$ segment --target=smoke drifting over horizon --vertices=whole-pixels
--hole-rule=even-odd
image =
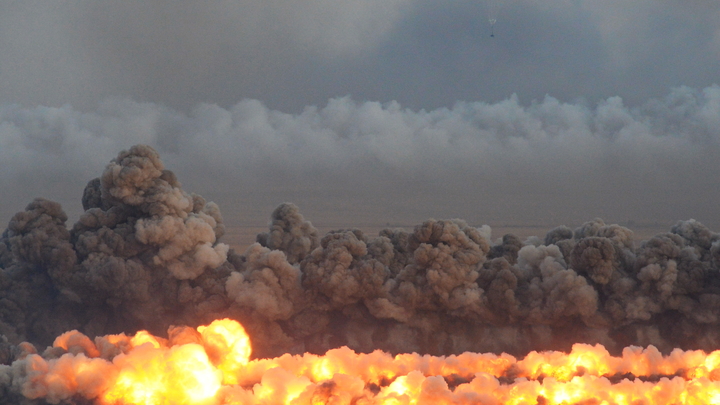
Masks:
[[[257,100],[245,100],[228,109],[211,104],[200,104],[187,115],[157,104],[111,99],[91,113],[65,108],[1,106],[0,113],[2,212],[7,219],[36,196],[52,195],[74,220],[83,212],[77,200],[88,180],[118,151],[137,143],[149,144],[160,151],[187,187],[220,203],[229,223],[256,221],[282,201],[294,201],[319,222],[329,212],[353,221],[371,218],[378,223],[417,223],[429,217],[461,217],[474,224],[493,222],[536,225],[579,224],[598,215],[614,222],[671,224],[678,218],[695,218],[712,227],[720,227],[716,213],[720,192],[716,173],[720,172],[720,87],[700,89],[676,88],[667,96],[630,109],[617,96],[594,105],[562,103],[552,97],[524,106],[514,96],[498,103],[459,103],[448,109],[412,111],[396,103],[358,102],[348,98],[331,99],[325,107],[308,107],[299,115],[270,110]]]

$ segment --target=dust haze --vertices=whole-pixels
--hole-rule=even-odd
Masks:
[[[4,0],[0,2],[0,102],[59,107],[69,104],[86,112],[110,97],[125,97],[144,102],[155,102],[186,112],[203,102],[215,103],[227,109],[243,98],[260,99],[271,108],[296,114],[308,105],[321,105],[331,98],[348,95],[359,101],[398,102],[414,110],[450,107],[458,100],[499,102],[515,92],[524,104],[549,95],[564,101],[583,99],[592,103],[618,95],[633,105],[664,96],[670,88],[684,86],[702,88],[718,82],[720,67],[720,3],[713,0],[615,0],[599,2],[591,0],[500,0],[494,39],[489,37],[488,0],[352,0],[339,3],[327,0],[286,1],[162,0],[149,1],[105,0],[20,1]]]

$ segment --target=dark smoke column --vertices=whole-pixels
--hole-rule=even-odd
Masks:
[[[206,202],[202,197],[185,193],[174,174],[165,168],[156,151],[149,146],[137,145],[121,153],[107,165],[101,177],[90,181],[83,195],[83,205],[86,210],[70,231],[65,228],[66,217],[57,203],[39,199],[30,204],[25,211],[14,216],[3,236],[0,251],[3,268],[0,289],[0,332],[16,343],[22,340],[48,345],[63,330],[78,329],[90,335],[147,329],[162,332],[172,323],[195,324],[206,318],[214,318],[213,310],[227,307],[223,281],[230,272],[214,271],[226,263],[228,245],[216,242],[225,230],[217,204]]]

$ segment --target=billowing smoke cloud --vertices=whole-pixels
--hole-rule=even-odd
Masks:
[[[664,352],[676,347],[711,350],[720,346],[720,236],[695,220],[680,221],[671,230],[636,245],[631,229],[595,219],[574,230],[562,226],[524,242],[512,234],[493,240],[490,226],[474,227],[459,219],[425,221],[410,231],[389,228],[372,237],[356,229],[332,231],[323,237],[292,203],[282,204],[272,213],[270,227],[242,254],[217,241],[225,228],[217,205],[183,190],[174,173],[166,168],[153,147],[137,145],[116,155],[99,177],[88,182],[82,200],[85,211],[69,230],[66,226],[67,217],[58,203],[38,198],[12,217],[0,241],[0,361],[0,391],[17,404],[20,381],[26,379],[27,368],[7,365],[52,343],[63,332],[74,329],[90,337],[146,329],[161,335],[173,325],[199,325],[227,317],[241,321],[248,330],[256,357],[305,352],[321,353],[345,345],[357,351],[417,352],[435,354],[490,351],[523,354],[531,350],[568,349],[576,342],[601,343],[613,353],[628,345],[654,345]],[[74,346],[95,348],[80,334]],[[58,358],[63,348],[48,349],[43,355]]]
[[[450,109],[412,112],[395,103],[356,102],[349,98],[332,99],[323,108],[311,107],[296,115],[272,110],[255,100],[245,100],[228,109],[209,104],[199,105],[187,115],[159,105],[121,100],[108,101],[96,111],[85,113],[69,108],[24,108],[13,106],[0,107],[0,160],[5,168],[0,175],[4,213],[7,219],[36,196],[53,195],[73,221],[83,212],[78,199],[87,181],[119,151],[139,142],[153,146],[190,189],[220,204],[229,223],[257,221],[283,201],[293,201],[317,222],[350,224],[371,222],[413,225],[429,217],[461,218],[475,224],[505,222],[550,226],[561,223],[576,224],[598,216],[613,222],[659,223],[666,229],[678,218],[695,218],[712,227],[720,227],[715,212],[720,193],[715,174],[720,171],[720,88],[711,87],[698,91],[688,88],[675,89],[664,99],[650,101],[636,108],[626,107],[620,98],[610,98],[593,107],[581,103],[569,104],[550,98],[525,106],[514,97],[498,103],[459,103]]]
[[[171,324],[194,325],[227,316],[243,321],[256,339],[256,354],[261,356],[296,350],[320,352],[344,344],[365,352],[379,347],[392,352],[413,351],[441,354],[467,350],[523,352],[540,348],[561,348],[578,339],[618,349],[629,342],[660,347],[710,348],[718,343],[717,326],[720,307],[719,277],[720,236],[694,220],[680,222],[667,233],[656,236],[636,247],[631,229],[594,219],[573,231],[564,226],[549,231],[543,243],[538,237],[523,242],[511,233],[493,241],[489,227],[473,227],[461,220],[427,220],[410,231],[388,228],[375,237],[356,229],[334,231],[322,237],[293,204],[282,204],[272,214],[269,232],[258,235],[258,242],[242,254],[217,241],[225,230],[218,206],[183,190],[174,173],[166,169],[154,148],[140,145],[120,153],[97,179],[88,182],[83,198],[84,213],[69,231],[66,226],[67,217],[56,202],[38,198],[11,219],[0,245],[3,270],[0,329],[13,345],[25,340],[45,345],[65,330],[76,329],[92,335],[147,329],[160,334]],[[684,336],[662,328],[670,319],[683,324]]]

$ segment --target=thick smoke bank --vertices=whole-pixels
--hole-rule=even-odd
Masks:
[[[387,228],[374,237],[357,230],[337,230],[322,237],[293,204],[283,204],[273,212],[269,232],[258,235],[258,241],[241,254],[216,241],[223,233],[223,222],[217,205],[184,191],[174,174],[165,168],[154,148],[140,145],[120,153],[97,179],[89,181],[82,199],[85,212],[70,230],[66,228],[67,218],[58,203],[38,198],[11,219],[0,241],[0,359],[5,364],[31,348],[23,340],[43,348],[64,331],[75,329],[92,336],[146,329],[160,335],[172,325],[197,325],[228,316],[244,324],[253,340],[254,355],[260,357],[309,351],[319,353],[345,344],[355,350],[448,354],[466,351],[523,354],[531,350],[568,349],[574,342],[601,343],[612,351],[630,345],[654,345],[665,351],[675,347],[711,350],[720,346],[720,236],[693,220],[679,222],[669,231],[634,246],[632,230],[595,219],[574,230],[564,226],[550,230],[543,241],[534,237],[525,242],[510,234],[493,241],[489,227],[473,228],[461,220],[427,220],[410,232]]]
[[[242,254],[217,241],[225,229],[217,205],[184,191],[174,173],[165,168],[154,148],[141,144],[121,153],[107,165],[101,176],[88,182],[81,200],[85,211],[71,229],[66,228],[67,217],[58,203],[38,198],[11,219],[0,240],[0,363],[6,365],[52,343],[57,336],[73,328],[91,337],[146,329],[158,335],[178,324],[194,326],[229,316],[247,327],[256,357],[276,356],[283,353],[322,352],[344,345],[362,353],[376,350],[445,354],[465,352],[506,352],[520,356],[532,350],[568,350],[574,342],[600,343],[615,353],[627,345],[653,345],[666,352],[676,347],[710,350],[720,348],[720,236],[694,220],[678,222],[668,233],[660,234],[635,246],[631,229],[594,219],[573,230],[564,225],[524,242],[512,234],[493,240],[489,226],[474,227],[461,220],[426,220],[412,231],[387,228],[374,237],[355,229],[334,231],[322,237],[294,204],[282,204],[272,214],[270,227]],[[21,368],[0,365],[0,393],[12,403],[22,402],[14,382],[29,378]],[[43,354],[53,358],[61,355],[56,347]]]
[[[326,220],[329,208],[341,205],[377,223],[416,224],[429,217],[462,218],[471,223],[501,222],[511,218],[517,224],[579,224],[597,216],[616,221],[671,224],[678,218],[696,218],[714,229],[720,228],[715,201],[720,200],[716,174],[720,171],[720,86],[702,89],[676,88],[664,98],[629,107],[618,96],[592,103],[567,103],[550,97],[525,105],[514,96],[496,103],[458,102],[450,108],[414,111],[397,103],[357,102],[348,97],[333,99],[323,106],[309,107],[296,115],[274,110],[255,100],[243,100],[228,108],[202,103],[187,114],[157,104],[109,99],[93,111],[83,112],[68,105],[58,108],[0,105],[0,163],[0,187],[4,190],[0,213],[6,220],[37,196],[52,196],[73,220],[82,214],[77,200],[86,184],[117,152],[135,143],[155,147],[188,189],[209,196],[235,215],[241,210],[226,207],[244,206],[243,214],[255,219],[267,216],[279,201],[295,201],[313,221]]]

